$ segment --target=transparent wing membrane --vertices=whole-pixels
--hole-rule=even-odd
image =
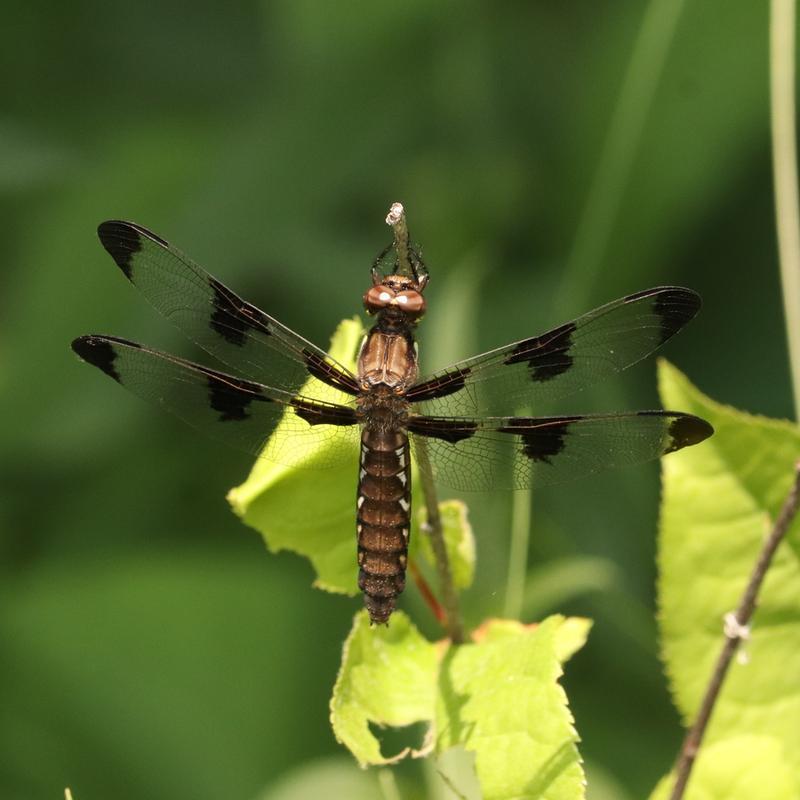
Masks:
[[[162,239],[141,226],[121,221],[106,221],[99,226],[98,233],[101,242],[125,275],[159,312],[202,348],[238,373],[259,382],[292,392],[303,386],[311,375],[320,380],[309,392],[316,398],[335,403],[344,402],[358,390],[354,376],[323,351],[236,294]]]
[[[418,412],[435,416],[490,414],[513,414],[521,404],[533,406],[574,392],[623,370],[649,355],[669,339],[694,317],[702,304],[698,294],[680,287],[659,287],[634,294],[612,302],[539,336],[519,341],[458,363],[417,383],[406,395]]]
[[[315,466],[326,467],[352,462],[357,452],[359,431],[353,407],[327,403],[239,378],[115,337],[91,335],[75,339],[72,347],[81,358],[97,367],[133,393],[163,408],[198,430],[237,449],[291,466],[303,464],[313,453]]]
[[[714,431],[709,424],[692,415],[666,411],[641,411],[628,413],[581,416],[526,418],[517,417],[449,418],[412,417],[410,424],[412,446],[417,447],[423,439],[437,481],[454,489],[464,491],[494,488],[525,488],[565,482],[601,471],[646,462],[704,440]]]

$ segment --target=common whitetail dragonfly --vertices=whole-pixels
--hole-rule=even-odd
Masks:
[[[248,452],[292,465],[305,437],[326,431],[330,465],[345,464],[360,445],[360,465],[356,507],[359,582],[372,623],[387,622],[405,585],[411,509],[411,446],[432,466],[437,479],[460,491],[502,485],[518,488],[557,482],[609,468],[648,461],[704,440],[714,431],[706,421],[689,414],[662,410],[570,416],[514,416],[520,405],[548,401],[627,368],[660,347],[694,317],[702,304],[696,292],[676,286],[657,287],[623,297],[549,331],[471,358],[419,380],[414,330],[425,311],[424,293],[429,276],[417,250],[395,229],[395,241],[374,261],[371,285],[363,296],[366,312],[378,319],[361,346],[355,374],[318,348],[230,290],[163,239],[138,224],[107,220],[97,228],[100,241],[125,275],[163,315],[212,356],[238,373],[234,376],[115,336],[85,335],[72,341],[73,351],[134,393],[158,404],[190,424]]]

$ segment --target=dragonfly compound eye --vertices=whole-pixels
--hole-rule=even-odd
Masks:
[[[397,293],[396,304],[410,317],[416,319],[421,318],[425,311],[426,303],[421,293],[415,290],[405,290]]]
[[[374,314],[390,305],[396,296],[395,292],[390,288],[382,284],[370,287],[364,295],[363,300],[366,311],[370,314]]]

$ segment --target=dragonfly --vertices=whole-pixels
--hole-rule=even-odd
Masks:
[[[410,242],[402,206],[395,203],[386,222],[394,227],[394,241],[375,259],[362,304],[375,323],[361,343],[355,372],[231,290],[162,238],[134,222],[111,220],[99,224],[99,240],[123,273],[163,315],[225,368],[213,368],[115,336],[91,334],[73,340],[73,352],[135,394],[160,406],[191,425],[239,449],[289,465],[301,462],[305,442],[325,442],[326,466],[341,467],[359,455],[356,514],[358,581],[372,624],[387,623],[405,586],[411,515],[411,456],[429,469],[437,481],[461,491],[499,487],[522,488],[557,483],[610,468],[647,462],[707,439],[714,431],[709,423],[692,414],[663,410],[560,416],[518,416],[518,408],[540,406],[621,371],[645,358],[680,331],[701,309],[699,294],[679,286],[662,286],[630,294],[547,331],[461,361],[424,378],[419,375],[415,329],[427,309],[424,294],[430,277],[417,248]]]

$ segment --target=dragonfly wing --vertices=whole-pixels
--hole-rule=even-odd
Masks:
[[[134,223],[113,220],[104,222],[97,228],[100,241],[126,276],[159,312],[202,348],[238,373],[265,384],[291,392],[299,390],[311,376],[319,380],[319,386],[307,387],[306,393],[323,400],[336,403],[344,402],[359,390],[353,374],[317,347],[239,296],[159,236]]]
[[[359,436],[359,427],[354,408],[294,394],[230,375],[117,337],[88,334],[72,342],[73,350],[85,361],[97,367],[133,393],[161,407],[210,436],[247,453],[266,457],[287,465],[301,464],[312,450],[323,455],[314,462],[315,466],[335,466],[356,459]]]
[[[710,424],[693,415],[668,411],[640,411],[630,413],[553,417],[528,417],[444,418],[412,416],[408,425],[414,447],[426,449],[436,479],[454,489],[465,491],[492,488],[523,488],[559,483],[606,470],[646,462],[702,441],[714,432]]]
[[[418,383],[409,390],[407,397],[410,402],[418,404],[419,413],[434,416],[469,416],[483,414],[514,414],[521,405],[532,406],[572,393],[623,370],[649,355],[667,341],[695,316],[701,305],[700,296],[689,289],[667,286],[636,293],[607,304],[544,334],[516,342],[459,363]]]

